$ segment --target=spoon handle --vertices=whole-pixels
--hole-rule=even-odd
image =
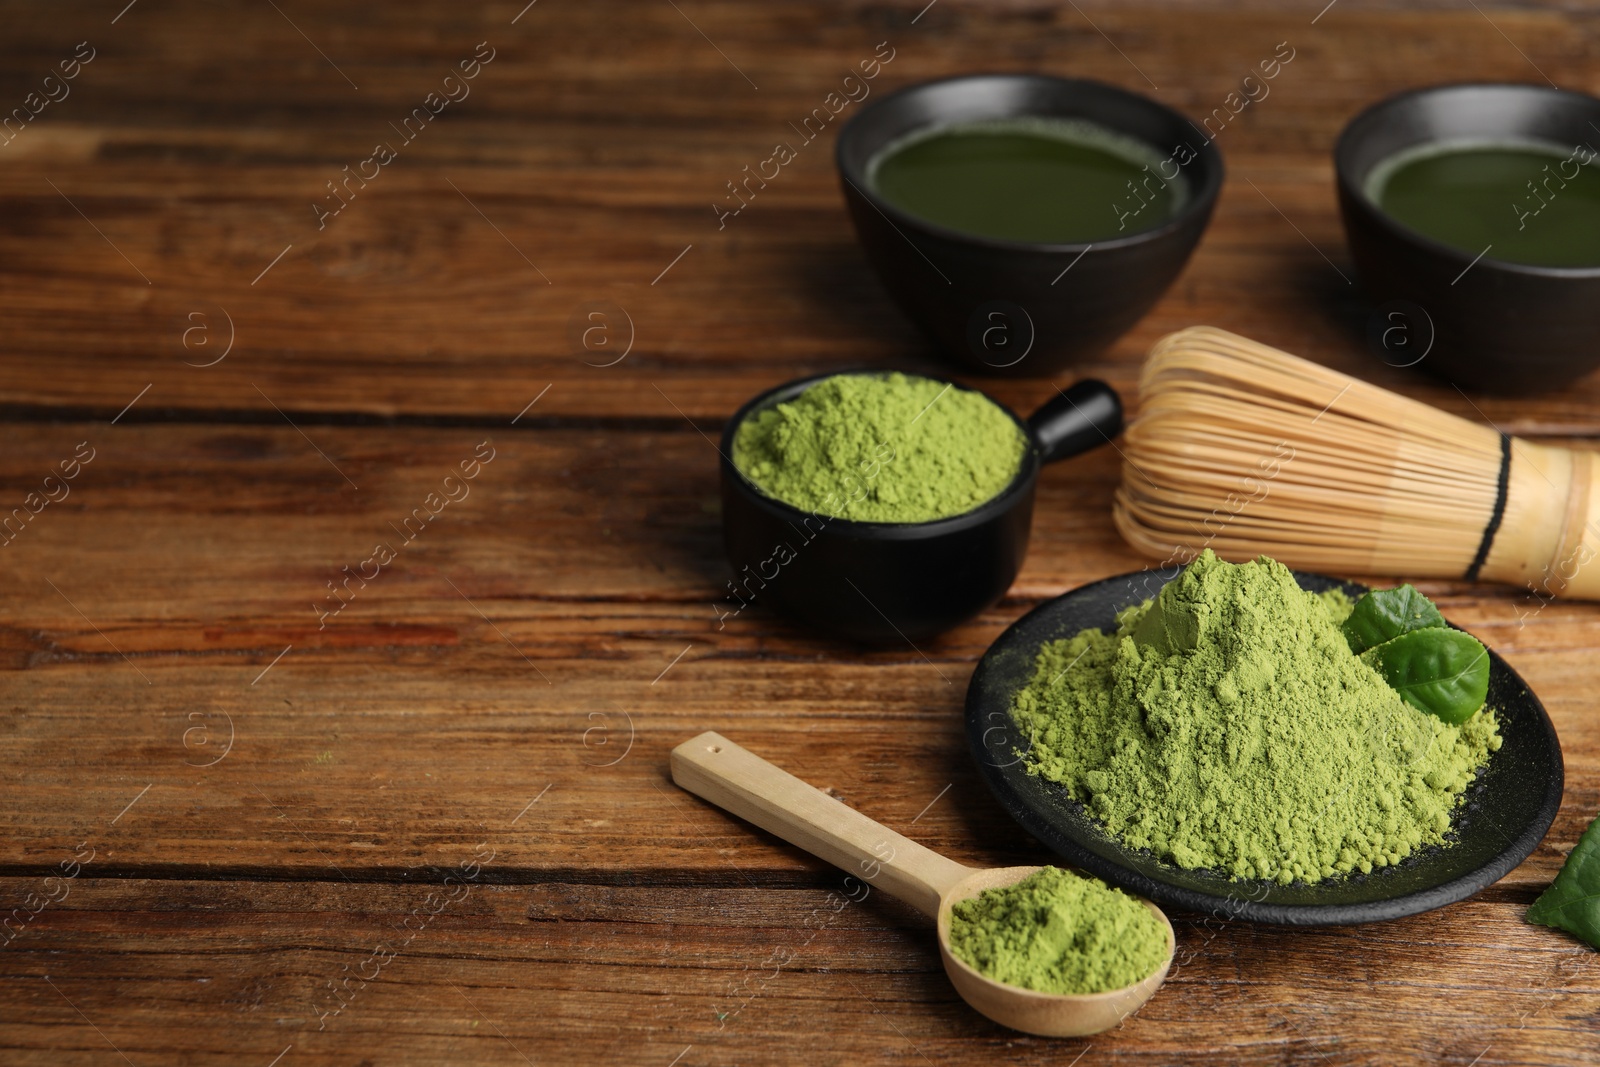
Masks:
[[[870,819],[715,732],[706,732],[677,746],[671,753],[672,778],[679,786],[821,858],[936,918],[943,893],[973,872]]]

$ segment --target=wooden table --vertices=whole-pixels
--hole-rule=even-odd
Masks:
[[[0,398],[3,402],[1,616],[0,900],[14,918],[0,950],[0,1061],[10,1064],[632,1063],[1367,1063],[1600,1063],[1600,963],[1592,949],[1520,918],[1600,805],[1600,729],[1592,684],[1600,611],[1498,588],[1427,582],[1446,612],[1502,651],[1544,698],[1565,744],[1568,793],[1552,832],[1526,864],[1470,901],[1392,924],[1298,932],[1178,916],[1179,960],[1163,992],[1117,1031],[1075,1042],[1033,1039],[992,1026],[954,998],[921,918],[878,895],[802,929],[814,909],[835,907],[838,873],[674,788],[665,768],[671,746],[716,728],[905,833],[970,864],[1040,862],[1041,850],[1003,815],[974,774],[959,729],[969,669],[1002,628],[1044,597],[1146,563],[1119,541],[1107,516],[1119,458],[1107,448],[1042,476],[1031,558],[1005,601],[936,643],[872,651],[819,640],[756,608],[719,627],[713,604],[723,586],[713,433],[743,398],[787,378],[860,363],[942,370],[870,276],[842,210],[827,133],[720,228],[713,204],[883,42],[892,53],[871,91],[967,70],[1036,70],[1101,78],[1205,116],[1285,41],[1295,58],[1217,137],[1231,170],[1210,231],[1179,282],[1135,331],[1086,367],[1130,397],[1141,352],[1170,329],[1212,322],[1521,434],[1578,441],[1600,434],[1600,381],[1534,400],[1466,395],[1374,359],[1335,210],[1328,150],[1342,123],[1362,105],[1402,88],[1470,77],[1600,90],[1595,14],[1548,3],[1392,10],[1348,0],[1239,11],[1224,3],[733,3],[720,0],[452,4],[108,3],[62,9],[8,2],[0,16],[0,110],[41,105],[0,144]],[[985,383],[1023,411],[1053,395],[1054,381]]]

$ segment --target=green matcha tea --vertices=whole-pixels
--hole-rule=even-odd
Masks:
[[[1187,184],[1169,159],[1143,142],[1084,121],[1029,117],[944,126],[916,132],[888,145],[868,165],[868,182],[881,196],[898,207],[930,222],[977,236],[1035,243],[1071,243],[1100,241],[1159,226],[1172,218],[1188,199]]]
[[[1088,630],[1042,646],[1030,681],[1014,699],[1012,714],[1027,742],[1020,747],[1028,771],[1063,786],[1114,838],[1183,868],[1216,870],[1236,878],[1313,883],[1338,875],[1396,864],[1425,846],[1445,844],[1466,787],[1502,743],[1494,710],[1484,707],[1456,726],[1412,706],[1352,650],[1340,624],[1353,610],[1348,597],[1314,595],[1301,589],[1288,569],[1268,558],[1233,566],[1206,550],[1152,600],[1121,612],[1115,631]]]
[[[745,478],[768,496],[813,514],[873,523],[918,523],[959,515],[980,506],[1006,489],[1016,476],[1029,443],[1011,415],[982,394],[925,378],[892,373],[837,375],[813,384],[797,397],[751,415],[736,429],[731,460]]]
[[[952,907],[949,944],[954,955],[988,978],[1014,986],[1052,994],[1091,994],[1123,988],[1151,976],[1167,957],[1169,945],[1166,927],[1140,900],[1098,880],[1047,866],[1014,885],[989,889]]]
[[[1443,143],[1429,144],[1406,150],[1376,165],[1366,181],[1366,194],[1381,210],[1413,230],[1474,256],[1487,252],[1488,258],[1535,266],[1570,267],[1600,266],[1600,172],[1593,149],[1531,142],[1503,143]]]

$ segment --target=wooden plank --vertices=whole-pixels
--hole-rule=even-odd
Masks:
[[[0,953],[0,999],[18,1008],[0,1019],[0,1047],[8,1064],[140,1063],[265,1064],[288,1049],[282,1063],[343,1064],[381,1050],[384,1062],[546,1063],[562,1049],[598,1062],[658,1066],[669,1064],[994,1061],[1045,1065],[1090,1056],[1137,1064],[1205,1060],[1240,1064],[1413,1062],[1578,1063],[1600,1010],[1600,964],[1590,949],[1519,920],[1531,893],[1500,890],[1426,916],[1347,929],[1294,931],[1192,918],[1174,922],[1181,950],[1167,984],[1145,1008],[1114,1031],[1085,1040],[1040,1040],[1001,1029],[963,1006],[944,980],[926,921],[878,895],[843,905],[830,878],[788,888],[754,888],[707,871],[713,882],[675,888],[560,883],[381,886],[367,884],[76,879]],[[40,890],[34,879],[3,879],[0,901]]]
[[[355,630],[455,611],[479,619],[470,603],[568,604],[572,621],[599,602],[676,604],[687,633],[718,632],[713,599],[726,595],[729,570],[722,552],[716,446],[686,426],[658,432],[497,426],[383,429],[279,421],[272,425],[10,424],[0,474],[0,611],[15,624],[2,645],[18,668],[51,659],[51,642],[66,642],[62,651],[110,653],[106,640],[85,647],[74,636],[102,631],[131,652],[231,648],[277,651],[276,637],[332,648],[364,641]],[[1123,542],[1109,519],[1112,496],[1121,476],[1121,454],[1106,447],[1046,469],[1039,480],[1030,553],[1006,603],[1025,605],[1096,579],[1153,565]],[[1516,587],[1436,581],[1424,583],[1468,626],[1507,624],[1510,643],[1575,625],[1586,639],[1594,609],[1578,603],[1550,602]],[[344,584],[383,541],[398,557],[369,582]],[[46,477],[76,463],[62,500],[45,504]],[[736,619],[791,634],[763,610]],[[929,645],[938,650],[957,640],[970,656],[987,644],[950,636]],[[251,630],[271,623],[273,641]],[[462,462],[478,473],[460,479]]]
[[[8,733],[5,789],[30,801],[3,814],[6,864],[39,871],[81,839],[103,846],[103,862],[123,871],[161,868],[395,879],[448,862],[448,853],[487,827],[506,829],[506,869],[642,872],[663,880],[727,852],[747,869],[786,873],[806,864],[797,854],[677,793],[667,782],[664,757],[672,745],[703,728],[718,728],[880,819],[903,825],[927,809],[916,830],[924,842],[973,864],[1024,863],[1038,854],[991,801],[962,748],[958,687],[953,693],[923,666],[833,667],[824,683],[805,664],[760,665],[688,660],[672,683],[651,687],[647,677],[664,656],[630,678],[577,673],[578,665],[546,661],[547,672],[563,681],[550,695],[504,656],[493,666],[475,656],[442,678],[437,668],[366,668],[364,681],[342,681],[352,666],[287,666],[266,692],[248,692],[238,670],[225,679],[189,670],[164,677],[159,700],[139,696],[111,716],[89,712],[103,689],[74,670],[76,684],[42,684],[32,705],[18,711]],[[1569,784],[1563,814],[1541,850],[1512,879],[1521,885],[1547,882],[1599,803],[1593,717],[1576,696],[1552,705],[1567,749]],[[1563,657],[1572,676],[1582,675],[1585,654]],[[137,806],[115,825],[110,822],[137,797]],[[481,677],[469,697],[462,692],[473,674]]]
[[[1008,820],[989,795],[965,750],[959,712],[965,668],[947,663],[948,687],[927,664],[834,664],[822,672],[795,657],[687,656],[660,684],[650,682],[669,656],[586,669],[584,661],[543,661],[556,686],[545,687],[519,662],[494,651],[443,656],[431,650],[411,665],[396,651],[389,666],[285,661],[254,689],[244,669],[166,671],[150,690],[124,678],[108,688],[105,670],[66,669],[36,685],[23,704],[12,691],[0,788],[27,801],[0,811],[0,861],[10,870],[43,871],[82,840],[102,850],[98,862],[118,871],[402,880],[441,866],[486,831],[505,834],[501,869],[673,881],[731,858],[739,870],[783,875],[815,863],[672,788],[665,756],[673,745],[709,727],[727,735],[902,832],[915,818],[917,839],[968,864],[997,865],[1039,861],[1037,846]],[[1568,782],[1562,813],[1548,838],[1510,880],[1521,887],[1547,883],[1600,803],[1600,732],[1581,689],[1591,652],[1539,657],[1529,675],[1569,679],[1549,703],[1565,746]]]
[[[38,869],[47,853],[104,832],[109,862],[127,870],[171,869],[395,878],[434,865],[482,827],[504,826],[547,784],[552,829],[522,836],[508,863],[521,870],[650,871],[670,880],[705,859],[695,833],[771,872],[795,869],[798,859],[680,795],[666,783],[665,754],[676,741],[714,727],[885,819],[909,818],[951,786],[918,827],[932,845],[973,862],[1021,862],[1032,853],[975,779],[959,728],[970,667],[1002,629],[1042,597],[1144,563],[1117,540],[1106,513],[1117,459],[1109,450],[1051,472],[1043,485],[1033,552],[1012,596],[970,624],[918,648],[864,649],[813,639],[757,607],[719,626],[712,605],[721,580],[712,450],[696,433],[309,427],[309,440],[291,427],[14,425],[0,490],[18,502],[85,439],[98,449],[63,501],[44,508],[6,548],[0,688],[11,711],[0,734],[0,788],[30,800],[0,811],[0,863]],[[1429,584],[1448,614],[1504,652],[1548,703],[1568,753],[1568,803],[1554,837],[1516,879],[1547,880],[1598,798],[1600,739],[1587,688],[1589,651],[1600,635],[1592,605],[1543,604],[1526,593]],[[496,451],[460,503],[451,505],[331,619],[327,585],[384,539],[482,439]],[[151,790],[116,828],[107,822],[145,786]]]
[[[13,620],[76,614],[44,579],[53,580],[99,624],[145,619],[153,633],[185,616],[197,622],[270,618],[310,641],[321,620],[312,604],[336,605],[326,583],[336,581],[350,605],[320,632],[332,642],[355,621],[369,626],[404,614],[418,595],[460,600],[447,578],[471,598],[588,602],[668,600],[695,606],[687,618],[715,620],[711,599],[725,591],[716,446],[685,425],[654,434],[610,429],[550,430],[487,424],[480,427],[383,429],[319,425],[276,418],[270,425],[19,424],[8,428],[9,449],[0,462],[0,515],[14,520],[3,560],[14,580],[0,587],[0,605]],[[1015,595],[1036,596],[1142,564],[1109,524],[1110,501],[1120,471],[1118,454],[1107,448],[1048,470],[1040,481],[1033,557]],[[60,503],[45,505],[36,517],[10,515],[85,443],[89,460]],[[361,565],[381,540],[395,547],[399,560],[369,584],[345,590],[343,567]],[[480,472],[423,528],[415,515],[465,461]]]

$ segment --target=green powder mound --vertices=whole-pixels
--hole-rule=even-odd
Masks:
[[[894,373],[886,375],[837,375],[813,385],[796,398],[753,415],[740,426],[734,438],[732,461],[744,476],[769,496],[812,513],[864,522],[920,523],[965,513],[999,494],[1016,476],[1027,444],[1010,415],[983,395],[927,379]]]
[[[1082,877],[1054,867],[1046,867],[1013,886],[992,889],[953,905],[950,933],[952,953],[985,976],[1004,983],[1052,994],[1090,994],[1121,988],[1139,982],[1154,972],[1168,955],[1167,929],[1142,902],[1093,878]]]
[[[1340,626],[1353,612],[1356,603],[1341,589],[1336,587],[1318,594],[1335,624]]]
[[[1114,635],[1091,629],[1042,647],[1032,679],[1014,700],[1013,715],[1028,740],[1027,769],[1067,788],[1116,838],[1185,868],[1215,868],[1237,878],[1314,882],[1343,873],[1394,864],[1427,844],[1443,844],[1465,788],[1501,741],[1494,712],[1486,707],[1454,727],[1405,703],[1379,674],[1352,653],[1337,624],[1350,610],[1348,597],[1307,594],[1284,566],[1264,557],[1236,567],[1206,551],[1153,600],[1121,612]]]

